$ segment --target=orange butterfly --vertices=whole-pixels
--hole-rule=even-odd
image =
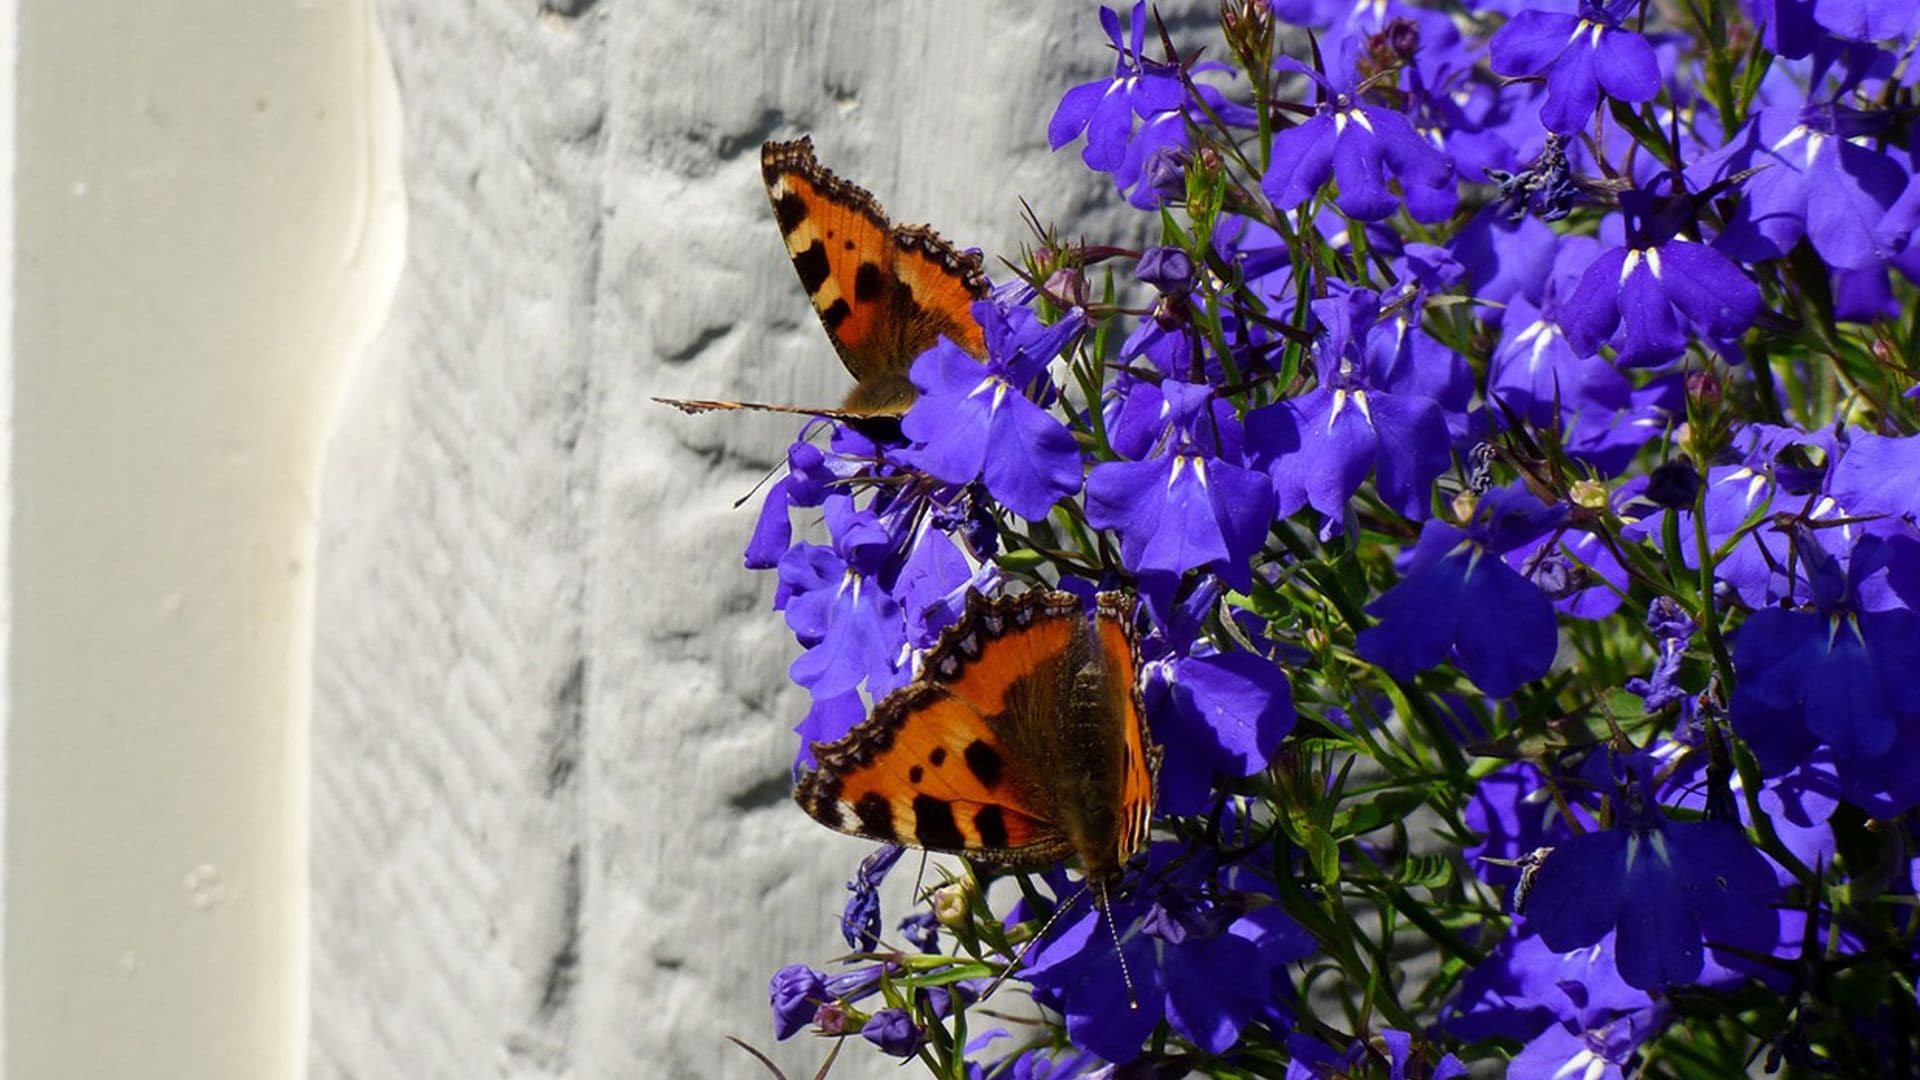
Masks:
[[[763,180],[789,256],[829,337],[857,384],[839,409],[741,402],[655,398],[690,413],[718,410],[756,409],[856,420],[903,415],[918,395],[908,375],[912,361],[944,335],[975,357],[986,357],[984,333],[969,311],[972,303],[986,296],[989,288],[978,254],[959,252],[927,226],[893,226],[871,193],[825,170],[815,159],[809,137],[794,142],[765,142],[761,154]]]
[[[867,718],[838,741],[813,746],[818,769],[801,775],[794,798],[810,815],[829,827],[862,837],[1013,865],[1043,864],[1076,854],[1089,881],[1103,894],[1147,838],[1161,749],[1149,741],[1138,684],[1132,596],[1119,592],[1100,593],[1091,625],[1077,596],[1061,591],[1033,590],[1017,596],[991,599],[970,593],[963,614],[926,653],[920,677],[882,699]]]

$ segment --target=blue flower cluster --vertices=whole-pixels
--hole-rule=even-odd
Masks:
[[[1854,1076],[1912,1069],[1920,1058],[1917,903],[1920,718],[1920,103],[1920,0],[1478,0],[1226,0],[1215,40],[1180,42],[1145,4],[1099,11],[1114,74],[1067,90],[1046,131],[1151,218],[1159,242],[1142,250],[1038,238],[1026,266],[973,309],[988,345],[984,361],[943,340],[911,365],[919,397],[896,429],[811,422],[766,496],[746,565],[778,571],[777,603],[802,648],[790,675],[811,693],[797,765],[900,685],[972,591],[1132,589],[1141,599],[1141,686],[1153,739],[1164,747],[1153,841],[1102,910],[1059,868],[965,868],[888,943],[876,890],[891,856],[861,868],[843,927],[856,958],[837,974],[797,964],[773,979],[776,1032],[858,1036],[951,1077],[1464,1075],[1468,1062],[1503,1062],[1513,1077],[1744,1074],[1754,1061]],[[1005,974],[1042,1006],[1050,1027],[968,1033],[972,1004]]]

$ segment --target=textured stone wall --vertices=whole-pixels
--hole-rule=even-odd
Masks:
[[[329,455],[322,501],[314,720],[311,1062],[315,1077],[696,1077],[760,1075],[725,1033],[768,1047],[792,1076],[811,1076],[826,1048],[803,1037],[773,1048],[764,986],[779,963],[834,955],[843,882],[868,845],[821,830],[789,803],[787,775],[805,695],[784,682],[796,646],[769,604],[771,581],[738,565],[752,510],[732,507],[778,460],[796,422],[767,415],[687,417],[648,402],[651,394],[834,402],[847,385],[784,257],[757,175],[758,143],[811,131],[823,162],[873,190],[902,221],[930,221],[958,244],[1017,254],[1021,194],[1045,217],[1074,223],[1113,197],[1071,159],[1046,152],[1043,124],[1062,88],[1110,68],[1088,5],[1015,2],[922,4],[384,0],[378,5],[403,97],[409,260],[389,323],[351,389]],[[898,1075],[867,1054],[835,1075]]]

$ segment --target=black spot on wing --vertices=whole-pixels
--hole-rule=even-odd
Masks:
[[[939,849],[960,849],[966,847],[966,842],[956,823],[951,802],[923,794],[915,797],[912,805],[915,817],[915,835],[921,846]]]
[[[929,754],[929,762],[936,767],[942,766],[947,756],[947,750],[943,747],[935,747]]]
[[[806,203],[796,191],[786,191],[775,201],[774,208],[776,219],[783,236],[791,233],[803,223],[808,215],[808,209]]]
[[[983,846],[1002,849],[1007,844],[1008,836],[1003,812],[998,806],[987,806],[982,808],[974,815],[973,824]]]
[[[891,803],[878,792],[870,792],[860,797],[854,805],[855,813],[861,824],[861,834],[875,839],[890,840],[896,839]]]
[[[910,767],[908,774],[911,783],[917,785],[922,782],[924,775],[924,770],[922,766],[916,764]]]
[[[822,322],[828,331],[835,332],[841,323],[851,315],[851,309],[845,298],[836,298],[821,314]]]
[[[809,295],[818,292],[831,275],[831,268],[824,244],[816,239],[812,245],[793,256],[792,261],[805,289]]]
[[[963,754],[967,767],[985,788],[992,790],[998,785],[1004,770],[1004,762],[1000,754],[991,746],[980,740],[976,739],[967,746]]]
[[[879,266],[872,262],[861,262],[855,276],[854,295],[857,302],[870,302],[878,299],[883,293],[885,286],[884,276]]]

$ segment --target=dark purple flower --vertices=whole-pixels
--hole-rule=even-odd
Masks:
[[[1275,490],[1277,516],[1288,517],[1306,504],[1336,520],[1343,514],[1347,502],[1371,472],[1384,502],[1415,520],[1427,515],[1432,483],[1449,463],[1449,442],[1444,414],[1433,398],[1417,393],[1398,393],[1385,386],[1366,340],[1379,323],[1377,296],[1362,289],[1311,303],[1322,330],[1316,345],[1321,385],[1300,396],[1258,409],[1247,416],[1248,441],[1256,460],[1266,463]]]
[[[849,947],[857,951],[870,952],[878,948],[881,917],[879,886],[905,850],[901,845],[885,844],[877,848],[862,861],[854,879],[846,885],[851,894],[841,918],[841,932]]]
[[[1864,433],[1853,435],[1834,468],[1828,491],[1854,514],[1893,514],[1913,522],[1920,522],[1920,485],[1913,481],[1920,476],[1920,435],[1893,438]]]
[[[1540,865],[1523,913],[1550,949],[1563,953],[1595,944],[1610,930],[1617,930],[1615,958],[1621,976],[1631,986],[1644,989],[1695,982],[1704,967],[1703,942],[1749,949],[1773,944],[1777,921],[1769,902],[1777,889],[1773,868],[1735,825],[1715,820],[1671,821],[1656,807],[1640,806],[1637,781],[1619,809],[1617,827],[1578,836],[1555,847]]]
[[[1628,191],[1620,196],[1627,213],[1627,243],[1597,256],[1556,315],[1576,353],[1591,356],[1624,324],[1625,336],[1615,360],[1623,366],[1652,366],[1680,356],[1689,344],[1682,318],[1713,339],[1724,340],[1739,336],[1753,321],[1762,307],[1758,288],[1735,263],[1710,247],[1683,236],[1684,199],[1664,203],[1642,192]]]
[[[1366,608],[1379,621],[1357,634],[1356,651],[1401,680],[1450,659],[1487,695],[1500,698],[1548,672],[1557,647],[1557,628],[1551,602],[1544,593],[1496,556],[1551,529],[1564,508],[1547,508],[1522,492],[1494,491],[1483,498],[1473,520],[1464,530],[1433,519],[1425,524],[1405,577]]]
[[[1338,181],[1337,206],[1348,216],[1368,222],[1390,217],[1400,203],[1388,186],[1388,178],[1397,178],[1405,189],[1438,189],[1452,185],[1453,162],[1419,135],[1404,114],[1365,102],[1355,95],[1351,84],[1341,86],[1296,62],[1284,58],[1278,66],[1308,75],[1321,89],[1321,101],[1312,117],[1274,135],[1269,168],[1260,185],[1277,208],[1290,211],[1311,197],[1331,179]],[[1421,215],[1421,221],[1444,218],[1451,208],[1436,203],[1427,209],[1439,211],[1438,215]],[[1410,210],[1422,209],[1410,202]]]
[[[888,1007],[875,1011],[861,1029],[861,1035],[889,1055],[904,1058],[912,1056],[924,1040],[925,1034],[913,1021],[911,1015],[904,1009]]]
[[[1086,138],[1083,160],[1091,169],[1110,173],[1120,169],[1128,155],[1136,116],[1144,120],[1179,109],[1186,97],[1178,66],[1142,55],[1147,26],[1146,5],[1143,0],[1132,7],[1129,27],[1124,39],[1117,11],[1102,7],[1100,20],[1117,54],[1114,76],[1074,86],[1066,92],[1048,125],[1048,142],[1055,151],[1085,132]]]
[[[1070,432],[1028,395],[1037,387],[1043,400],[1052,395],[1045,368],[1084,322],[1077,310],[1050,327],[1025,308],[989,300],[975,305],[974,312],[986,333],[990,359],[984,365],[945,339],[915,361],[911,377],[922,393],[902,421],[902,433],[916,445],[896,456],[948,483],[963,484],[983,478],[987,491],[1014,513],[1029,519],[1043,519],[1058,500],[1079,490],[1083,474],[1078,445]]]
[[[1657,505],[1668,508],[1689,508],[1694,505],[1702,487],[1702,479],[1698,471],[1689,460],[1683,457],[1655,466],[1649,473],[1642,496]]]
[[[1143,252],[1136,266],[1135,274],[1138,279],[1169,295],[1184,295],[1192,289],[1195,268],[1192,258],[1184,249],[1168,246],[1156,246]]]
[[[1087,480],[1087,520],[1096,527],[1114,529],[1120,535],[1122,561],[1136,573],[1178,575],[1196,567],[1209,568],[1238,590],[1251,589],[1249,557],[1261,547],[1273,518],[1273,495],[1267,478],[1258,473],[1188,449],[1143,462],[1106,462],[1094,467]]]
[[[1655,599],[1649,606],[1645,623],[1655,636],[1657,656],[1651,676],[1647,679],[1631,678],[1624,684],[1627,690],[1643,698],[1646,710],[1650,713],[1685,700],[1690,694],[1678,681],[1685,650],[1695,629],[1695,624],[1672,598],[1662,596]]]
[[[1273,973],[1312,950],[1311,941],[1275,906],[1243,912],[1223,905],[1204,884],[1204,869],[1192,858],[1179,868],[1168,867],[1184,845],[1162,841],[1151,846],[1146,879],[1161,882],[1153,897],[1132,889],[1109,897],[1112,931],[1098,907],[1083,900],[1029,956],[1025,974],[1038,999],[1063,1013],[1072,1044],[1118,1064],[1135,1060],[1148,1036],[1164,1018],[1176,1032],[1212,1054],[1229,1049],[1258,1010],[1273,994]],[[1113,945],[1117,935],[1133,985],[1134,1003],[1130,1003]]]
[[[1639,0],[1581,0],[1578,15],[1523,10],[1493,35],[1490,44],[1493,71],[1509,77],[1546,75],[1547,99],[1541,110],[1541,121],[1550,131],[1570,135],[1580,134],[1597,109],[1602,91],[1618,100],[1635,103],[1653,100],[1661,88],[1661,75],[1653,49],[1642,35],[1621,27],[1623,17],[1639,7]]]
[[[1861,538],[1845,570],[1809,537],[1796,536],[1795,550],[1806,565],[1815,602],[1813,612],[1771,607],[1753,613],[1735,634],[1733,659],[1740,678],[1730,703],[1730,719],[1770,774],[1783,772],[1807,760],[1817,747],[1830,747],[1846,780],[1852,765],[1885,757],[1899,745],[1903,763],[1920,744],[1920,683],[1912,675],[1920,666],[1920,614],[1904,609],[1871,612],[1858,610],[1859,583],[1877,570],[1888,547],[1874,535]],[[1877,771],[1867,772],[1869,784],[1882,779]]]
[[[780,560],[780,583],[788,589],[786,620],[807,651],[795,660],[789,672],[794,681],[812,690],[816,698],[829,698],[851,691],[865,681],[873,693],[885,692],[897,681],[895,665],[904,644],[905,627],[899,606],[875,577],[891,546],[891,540],[870,510],[854,511],[850,498],[836,495],[824,507],[834,547],[797,544]]]
[[[1825,262],[1840,269],[1876,268],[1896,255],[1915,225],[1920,201],[1901,199],[1911,180],[1906,169],[1870,143],[1873,137],[1887,132],[1892,116],[1828,104],[1799,108],[1779,107],[1760,109],[1729,145],[1688,168],[1700,186],[1756,169],[1740,183],[1741,198],[1715,246],[1732,257],[1747,262],[1784,257],[1805,235]]]
[[[776,1038],[783,1041],[811,1023],[817,1009],[831,1000],[826,992],[824,979],[819,973],[804,965],[795,964],[783,967],[771,978],[769,988]]]
[[[1289,681],[1278,661],[1249,652],[1219,652],[1203,641],[1193,654],[1171,656],[1150,665],[1145,679],[1148,710],[1157,741],[1167,748],[1158,782],[1158,807],[1165,813],[1199,812],[1210,805],[1217,780],[1248,777],[1265,768],[1297,721]]]

